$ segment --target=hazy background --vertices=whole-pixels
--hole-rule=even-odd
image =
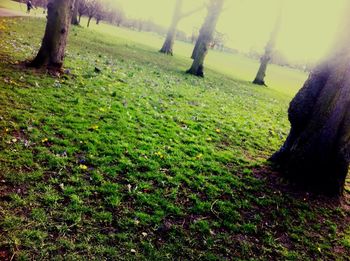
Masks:
[[[222,14],[220,18],[217,30],[227,35],[226,46],[233,48],[245,53],[253,51],[262,52],[272,30],[281,9],[282,13],[281,30],[276,43],[276,50],[283,54],[289,61],[314,62],[323,57],[327,52],[337,30],[342,15],[346,0],[233,0],[226,0],[225,10]],[[167,26],[170,24],[175,3],[175,0],[110,0],[115,4],[123,7],[127,17],[147,20],[151,20],[160,25]],[[196,13],[192,16],[182,20],[179,25],[178,29],[185,32],[190,36],[194,28],[198,29],[201,25],[206,14],[206,10],[202,8],[202,11]],[[203,0],[184,0],[184,12],[191,10],[201,5],[207,1]]]

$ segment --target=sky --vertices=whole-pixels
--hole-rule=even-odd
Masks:
[[[285,56],[289,61],[316,62],[324,57],[329,51],[339,29],[340,21],[344,14],[345,4],[347,0],[226,0],[225,7],[217,26],[217,30],[226,34],[227,40],[226,45],[242,52],[246,52],[253,51],[262,52],[276,23],[278,15],[282,12],[280,30],[276,42],[276,49]],[[159,25],[169,26],[175,4],[175,0],[114,0],[122,6],[127,16],[131,18],[151,19]],[[190,34],[194,28],[200,28],[206,14],[206,8],[181,21],[178,28],[183,31]],[[207,0],[184,0],[183,12],[187,12],[204,4]]]

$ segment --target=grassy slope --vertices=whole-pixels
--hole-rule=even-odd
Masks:
[[[0,181],[0,256],[15,254],[17,258],[54,259],[141,259],[157,260],[173,258],[214,260],[223,258],[273,260],[345,259],[349,253],[349,240],[343,233],[349,216],[345,210],[316,200],[306,194],[294,196],[282,188],[270,187],[270,179],[265,176],[263,162],[284,140],[288,130],[286,111],[290,96],[268,89],[263,89],[209,70],[206,80],[194,78],[182,73],[188,66],[189,59],[165,57],[152,48],[99,32],[74,27],[70,35],[66,65],[74,76],[58,79],[18,67],[15,61],[25,59],[33,55],[39,45],[45,21],[26,18],[0,20],[6,27],[5,32],[0,32]],[[102,69],[100,75],[94,72],[95,65]],[[257,179],[254,173],[260,173],[261,178]]]
[[[209,68],[214,69],[228,76],[245,81],[253,81],[259,66],[259,62],[257,61],[238,54],[231,54],[214,51],[210,51],[205,63]],[[289,68],[275,65],[269,65],[266,81],[270,88],[289,95],[294,95],[303,84],[307,76],[307,74],[303,72]],[[146,45],[152,48],[156,47],[160,48],[164,40],[162,36],[152,33],[133,31],[104,24],[103,26],[96,26],[94,22],[91,22],[91,31],[103,32],[110,35],[125,39],[128,42],[132,41],[136,43]],[[193,45],[178,41],[175,44],[175,55],[187,60],[189,68],[191,61],[189,58],[193,49]],[[24,4],[21,6],[16,2],[5,0],[0,0],[0,7],[3,7],[20,11],[25,11],[26,9]],[[38,16],[42,13],[42,9],[32,11],[32,15]],[[87,21],[83,16],[82,25],[86,27]]]

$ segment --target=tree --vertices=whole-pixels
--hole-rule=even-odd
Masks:
[[[256,76],[253,82],[254,84],[266,86],[265,81],[266,72],[268,64],[272,58],[272,57],[274,50],[277,35],[279,31],[280,26],[281,16],[279,16],[275,25],[274,29],[271,34],[270,38],[265,48],[265,52],[263,56],[260,59],[260,66]]]
[[[209,46],[213,39],[213,36],[218,20],[223,8],[224,0],[211,0],[208,6],[208,13],[203,25],[201,27],[199,36],[192,54],[193,63],[191,67],[187,72],[194,75],[202,77],[204,76],[203,66],[204,60],[208,52]]]
[[[281,149],[271,157],[271,161],[279,167],[288,179],[310,190],[332,196],[339,196],[343,193],[345,181],[349,169],[350,153],[350,47],[350,34],[347,29],[350,24],[350,18],[340,36],[340,40],[335,47],[333,53],[325,61],[315,68],[302,88],[291,102],[288,113],[291,124],[291,129],[289,135]]]
[[[78,13],[80,2],[80,0],[75,0],[73,12],[71,22],[72,25],[79,25],[80,21],[80,19],[78,19]]]
[[[160,48],[160,52],[166,54],[173,55],[173,47],[176,35],[177,27],[178,23],[183,19],[202,9],[204,7],[202,6],[200,7],[192,10],[186,13],[182,13],[182,10],[183,0],[176,0],[176,4],[175,7],[171,24],[168,30],[166,38],[164,43],[161,49]]]
[[[87,14],[87,5],[86,0],[78,0],[79,3],[78,8],[78,21],[79,25],[81,21],[81,17],[86,14]]]
[[[115,20],[116,26],[117,24],[118,28],[125,19],[125,14],[122,8],[120,7],[116,9],[115,12],[116,15]]]
[[[41,47],[37,55],[33,61],[29,63],[29,66],[38,68],[40,67],[47,66],[50,71],[60,71],[63,65],[66,44],[69,28],[71,21],[72,12],[74,3],[74,0],[50,0],[47,6],[48,10],[48,14],[46,28],[44,37],[42,41]]]
[[[101,12],[102,12],[102,5],[100,1],[98,0],[85,0],[86,2],[86,15],[88,16],[88,20],[87,27],[91,26],[90,25],[91,19],[95,17],[95,16]]]
[[[222,51],[224,49],[224,45],[226,38],[225,40],[226,35],[217,31],[215,31],[213,37],[212,41],[209,45],[210,49],[214,49],[216,48]]]

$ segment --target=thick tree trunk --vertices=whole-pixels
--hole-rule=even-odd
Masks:
[[[172,20],[172,22],[167,33],[167,35],[164,43],[161,49],[160,48],[160,52],[166,54],[173,55],[173,47],[176,36],[177,26],[181,18],[181,12],[183,0],[177,0]]]
[[[340,196],[343,192],[345,180],[349,170],[350,152],[350,62],[349,47],[331,58],[313,71],[303,87],[290,104],[289,113],[289,119],[291,123],[291,131],[285,143],[280,150],[271,157],[271,161],[277,164],[289,179],[311,190],[332,196]]]
[[[73,12],[71,22],[72,25],[79,25],[80,21],[80,17],[78,21],[78,12],[79,4],[79,0],[75,0]]]
[[[66,44],[71,18],[74,0],[50,0],[48,4],[48,15],[46,28],[44,38],[43,38],[41,47],[36,57],[29,65],[33,67],[41,67],[47,65],[50,70],[61,70],[63,63],[65,51]]]
[[[89,28],[92,17],[88,17],[87,29],[88,28]]]
[[[202,27],[200,30],[200,34],[196,43],[194,50],[192,54],[192,57],[194,60],[191,68],[186,72],[197,76],[203,77],[204,75],[203,67],[204,61],[208,51],[209,45],[212,40],[216,25],[223,7],[224,0],[211,0],[210,4],[208,7],[208,14]]]

